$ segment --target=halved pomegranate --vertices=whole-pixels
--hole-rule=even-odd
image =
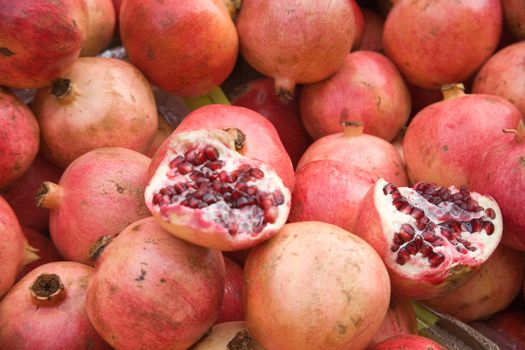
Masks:
[[[499,244],[502,234],[502,216],[498,205],[490,196],[483,196],[475,192],[470,192],[465,188],[457,189],[452,186],[448,188],[426,183],[418,183],[413,188],[405,187],[397,187],[380,178],[368,192],[361,205],[356,224],[356,233],[373,246],[382,258],[389,271],[394,294],[416,299],[425,299],[444,294],[466,282],[469,275],[479,266],[487,260]]]
[[[145,191],[146,205],[162,227],[176,236],[198,245],[224,250],[237,250],[250,247],[269,238],[283,226],[288,217],[291,196],[289,191],[271,167],[257,160],[245,157],[235,151],[234,139],[227,131],[209,129],[187,132],[181,132],[168,139],[155,154],[150,170],[152,177]]]

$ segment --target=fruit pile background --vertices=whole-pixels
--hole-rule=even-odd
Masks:
[[[0,349],[234,349],[238,350],[525,349],[525,0],[382,0],[284,1],[270,0],[0,0],[0,325]]]

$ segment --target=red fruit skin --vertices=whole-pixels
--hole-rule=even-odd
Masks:
[[[512,34],[519,40],[525,39],[525,3],[520,0],[501,0],[503,7],[505,22],[507,27]]]
[[[141,69],[152,83],[175,95],[184,96],[196,96],[205,94],[223,82],[233,70],[238,51],[238,39],[234,24],[222,0],[181,0],[153,1],[145,3],[141,0],[125,0],[120,10],[120,32],[123,44],[128,53],[130,61]]]
[[[357,49],[361,44],[364,34],[365,27],[365,23],[364,10],[362,10],[356,0],[350,0],[354,16],[354,22],[355,26],[354,33],[354,39],[352,45],[353,50]]]
[[[143,198],[144,190],[148,180],[148,170],[151,160],[140,153],[121,148],[101,148],[87,153],[76,160],[65,170],[58,185],[62,188],[61,196],[51,211],[50,218],[50,229],[51,237],[60,254],[66,259],[91,265],[95,263],[89,258],[89,250],[95,241],[103,236],[116,234],[133,222],[150,215]]]
[[[35,195],[40,185],[45,181],[58,182],[63,172],[63,170],[55,166],[49,162],[42,156],[38,154],[29,168],[20,178],[0,190],[0,194],[5,198],[12,208],[22,226],[31,228],[37,231],[44,232],[48,232],[49,214],[49,209],[36,207]]]
[[[220,251],[199,247],[178,239],[164,230],[150,217],[136,222],[126,228],[106,247],[97,261],[95,273],[88,286],[86,301],[86,308],[90,320],[101,336],[117,349],[164,349],[181,350],[186,349],[194,343],[211,327],[217,316],[224,293],[224,262]]]
[[[366,50],[370,51],[383,52],[383,34],[384,20],[381,16],[376,13],[365,8],[363,8],[362,11],[364,18],[364,27],[361,41],[358,50]]]
[[[385,340],[366,349],[369,350],[445,350],[445,348],[430,339],[421,336],[409,334],[411,335],[406,334],[393,337]]]
[[[286,186],[292,191],[294,186],[295,180],[293,165],[284,147],[274,126],[265,118],[258,113],[244,107],[230,106],[216,104],[202,107],[190,113],[179,125],[176,129],[175,133],[206,128],[215,128],[220,129],[233,128],[237,128],[243,132],[246,136],[246,143],[240,152],[244,155],[248,157],[257,159],[273,167]],[[152,169],[156,168],[156,164],[152,164]],[[164,144],[169,143],[169,137]],[[163,157],[156,157],[160,161]]]
[[[391,297],[389,308],[379,330],[371,341],[369,345],[373,345],[392,337],[407,334],[413,334],[417,335],[418,331],[416,314],[411,302],[407,299]]]
[[[19,281],[9,292],[0,303],[0,349],[11,349],[30,350],[34,349],[51,350],[89,349],[98,350],[112,349],[97,333],[88,319],[85,308],[86,291],[89,279],[93,277],[93,268],[76,262],[53,262],[41,266],[32,271]],[[58,274],[64,285],[65,295],[59,303],[52,305],[41,304],[32,298],[29,289],[31,285],[40,274],[50,274],[53,273]]]
[[[87,0],[88,12],[88,20],[87,35],[85,40],[82,45],[81,56],[94,56],[98,54],[108,47],[113,37],[116,19],[115,10],[112,0]]]
[[[522,309],[507,309],[486,322],[489,326],[497,331],[506,337],[512,338],[520,345],[525,348],[525,311]]]
[[[216,324],[233,321],[244,321],[244,288],[243,269],[236,263],[232,260],[224,256],[225,268],[225,282],[224,295],[219,313],[215,322]]]
[[[347,55],[345,62],[340,70],[331,77],[321,82],[304,86],[301,93],[300,109],[303,122],[309,134],[315,139],[341,131],[341,122],[348,121],[362,121],[364,125],[364,132],[391,141],[408,119],[410,112],[411,105],[409,92],[399,72],[393,63],[387,58],[379,53],[368,51],[357,51]]]
[[[406,131],[403,141],[403,149],[408,175],[412,184],[422,181],[435,183],[439,186],[448,186],[453,185],[458,188],[469,185],[470,177],[478,172],[482,155],[487,146],[500,136],[502,128],[514,128],[522,117],[516,107],[504,99],[496,96],[477,94],[472,94],[449,99],[431,105],[419,112],[411,122]],[[490,192],[478,191],[483,194],[490,194]]]
[[[292,96],[295,83],[313,83],[326,78],[336,72],[342,65],[347,54],[350,50],[355,36],[354,15],[351,2],[347,0],[323,1],[295,0],[283,2],[279,0],[260,1],[254,0],[243,1],[241,10],[236,20],[236,26],[239,36],[241,55],[258,71],[276,81],[276,91],[279,95]]]
[[[470,186],[472,190],[491,195],[497,202],[500,207],[503,216],[504,232],[502,239],[502,244],[514,249],[525,251],[525,217],[522,212],[525,207],[525,198],[523,194],[525,190],[525,141],[525,132],[521,131],[521,140],[513,134],[503,135],[493,141],[484,154],[476,172],[473,173]]]
[[[0,261],[3,261],[0,265],[0,300],[15,282],[16,276],[22,268],[24,261],[24,251],[27,241],[25,237],[14,213],[6,201],[0,195],[0,230],[2,237],[0,240]]]
[[[401,0],[396,2],[386,18],[383,36],[383,43],[387,56],[391,58],[406,78],[415,85],[430,89],[439,88],[441,85],[462,82],[478,69],[482,64],[496,49],[501,32],[502,24],[502,10],[500,0],[471,0],[467,1],[427,0],[419,1]]]
[[[57,0],[52,2],[45,0],[21,0],[17,1],[1,0],[0,5],[0,63],[0,85],[4,85],[18,88],[38,88],[48,84],[71,66],[79,55],[82,42],[86,39],[88,15],[85,0]]]
[[[28,107],[15,97],[0,90],[0,153],[1,157],[0,164],[0,188],[10,183],[23,175],[23,174],[30,166],[38,151],[39,145],[39,127],[35,117]]]
[[[233,105],[249,108],[257,112],[269,120],[277,130],[279,136],[295,167],[301,156],[312,141],[305,128],[302,122],[299,110],[299,100],[296,96],[292,101],[284,101],[274,94],[274,83],[272,79],[263,78],[248,82],[240,87],[234,92],[234,96],[230,100]]]
[[[26,227],[22,227],[23,233],[27,240],[29,245],[37,250],[36,252],[39,257],[39,259],[29,264],[24,265],[17,277],[17,281],[39,266],[49,263],[63,260],[61,256],[52,242],[48,237],[41,233],[33,229]]]
[[[446,295],[431,299],[426,301],[426,303],[437,310],[450,315],[464,322],[470,322],[488,317],[506,308],[515,298],[521,290],[525,267],[525,253],[500,245],[487,261],[471,279],[463,285]]]
[[[307,163],[296,172],[296,182],[292,196],[292,202],[288,222],[313,221],[320,221],[336,225],[350,232],[355,232],[355,223],[361,201],[369,190],[375,183],[377,178],[365,170],[345,163],[331,160],[318,160]]]
[[[525,85],[518,83],[525,79],[525,71],[522,64],[525,60],[525,42],[521,42],[505,47],[494,55],[485,63],[477,74],[473,86],[473,93],[496,95],[507,99],[517,107],[524,116],[525,114]]]

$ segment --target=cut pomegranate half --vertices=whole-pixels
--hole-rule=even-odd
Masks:
[[[499,207],[493,198],[469,191],[465,188],[458,189],[452,186],[448,188],[426,183],[418,183],[412,187],[397,187],[380,178],[364,198],[359,211],[356,227],[357,234],[369,242],[381,256],[389,271],[394,293],[414,299],[426,299],[449,292],[468,280],[475,268],[486,261],[500,242],[502,234],[502,217]]]
[[[177,237],[198,245],[224,250],[237,250],[251,247],[269,238],[283,226],[287,219],[290,207],[291,196],[281,179],[271,167],[257,160],[246,157],[235,151],[234,138],[228,133],[221,130],[207,129],[180,133],[166,141],[154,156],[151,168],[152,177],[145,191],[145,198],[147,206],[160,225]]]

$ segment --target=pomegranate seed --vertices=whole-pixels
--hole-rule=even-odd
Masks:
[[[399,248],[401,246],[394,244],[391,246],[391,251],[394,252],[396,252]]]
[[[172,160],[171,160],[169,164],[169,168],[172,169],[176,168],[176,167],[181,163],[186,159],[184,157],[179,155],[180,156],[178,156]]]
[[[191,180],[196,181],[200,178],[204,177],[204,174],[201,172],[197,170],[193,170],[189,176],[189,177]]]
[[[238,224],[236,223],[229,223],[227,226],[227,227],[229,234],[233,235],[236,234],[239,228]]]
[[[231,193],[233,189],[232,188],[231,186],[223,184],[221,188],[221,193]]]
[[[400,238],[404,241],[402,242],[407,242],[411,241],[414,237],[414,235],[409,234],[411,233],[401,231],[399,234]]]
[[[237,181],[237,180],[242,174],[243,173],[238,170],[235,170],[230,173],[230,179],[232,179],[228,182],[233,182]]]
[[[191,208],[197,208],[198,205],[200,201],[198,199],[194,198],[190,198],[189,201],[188,207],[189,206]]]
[[[240,182],[236,184],[235,189],[239,191],[242,191],[243,192],[247,190],[248,186],[247,184],[243,182]]]
[[[410,214],[414,219],[418,220],[422,219],[425,215],[425,212],[422,210],[416,207],[414,207]]]
[[[461,233],[462,231],[462,226],[460,222],[456,221],[451,221],[447,223],[452,232],[457,233]]]
[[[405,242],[399,233],[395,233],[397,234],[394,234],[393,242],[398,245],[400,245],[404,243]]]
[[[423,244],[423,238],[421,236],[417,236],[414,241],[413,241],[418,252],[420,250]]]
[[[256,195],[258,192],[258,188],[255,186],[251,186],[247,188],[246,193],[250,195]]]
[[[448,239],[451,239],[453,236],[452,232],[446,228],[442,227],[441,226],[440,231],[442,236]]]
[[[177,170],[178,170],[180,174],[184,175],[190,173],[193,169],[193,167],[191,163],[184,161],[177,166]]]
[[[280,190],[276,190],[273,194],[274,202],[276,205],[280,205],[284,203],[284,196]]]
[[[457,247],[456,245],[456,249],[459,253],[464,254],[465,254],[469,251],[466,248],[460,245],[458,245]]]
[[[434,253],[429,256],[429,260],[431,265],[431,267],[436,267],[438,266],[444,261],[445,257],[443,254],[439,253]]]
[[[413,227],[409,224],[403,224],[400,229],[402,230],[400,231],[406,232],[412,235],[412,237],[415,233],[415,231]]]
[[[215,160],[217,161],[211,161],[207,163],[204,165],[205,167],[210,169],[214,171],[218,170],[224,166],[224,162],[220,160]]]
[[[184,156],[185,160],[191,163],[192,163],[197,155],[198,152],[197,149],[193,149],[188,151],[184,154]]]
[[[420,230],[424,230],[429,224],[430,220],[425,216],[420,219],[416,221],[416,227]]]
[[[217,198],[211,193],[206,193],[202,198],[202,200],[208,204],[211,204],[216,202],[217,200]]]
[[[264,172],[261,170],[257,168],[252,168],[251,170],[250,168],[249,174],[259,180],[264,178]]]
[[[401,249],[400,251],[399,249],[398,255],[396,261],[398,264],[403,265],[410,259],[410,255],[409,254],[405,249]]]
[[[247,206],[248,204],[248,199],[245,197],[240,197],[232,206],[232,207],[243,208]]]
[[[254,226],[252,230],[254,234],[255,233],[258,233],[262,231],[264,227],[264,225],[256,225],[258,226]]]
[[[173,195],[173,194],[170,189],[171,188],[166,187],[164,188],[163,188],[158,192],[162,195]]]
[[[469,246],[468,248],[467,246],[467,250],[472,251],[476,251],[477,249],[477,248],[473,246]]]
[[[397,190],[397,187],[395,185],[388,183],[390,184],[385,185],[385,187],[383,189],[383,193],[386,195],[390,194],[395,190]]]
[[[399,210],[407,204],[407,201],[403,198],[402,198],[398,200],[394,200],[392,204],[393,204],[396,209]]]
[[[408,254],[410,255],[414,255],[418,253],[418,250],[414,242],[410,242],[412,243],[408,243],[405,248]]]
[[[264,198],[263,200],[259,200],[260,207],[261,206],[263,209],[267,209],[273,206],[274,205],[273,201],[269,198]]]
[[[435,235],[433,231],[429,230],[422,232],[422,236],[424,240],[429,242],[433,242],[435,241],[437,237]]]
[[[204,153],[204,151],[199,151],[201,152],[198,152],[194,159],[192,163],[195,165],[200,165],[206,162],[207,160],[206,156]]]
[[[432,242],[430,242],[432,246],[436,247],[441,246],[443,246],[445,242],[441,237],[436,237],[436,239]]]
[[[225,202],[227,203],[231,203],[233,199],[232,200],[232,196],[231,193],[227,193],[229,192],[225,193],[224,193],[222,197]]]
[[[241,197],[242,197],[242,193],[238,191],[234,190],[233,189],[231,196],[232,200],[236,201],[237,200]]]
[[[160,204],[162,197],[163,196],[159,193],[155,193],[153,196],[152,202],[155,206],[156,205]]]
[[[197,207],[198,209],[202,209],[208,206],[208,204],[202,201],[200,201]]]
[[[495,210],[491,208],[487,208],[486,210],[485,208],[485,214],[491,219],[495,219],[496,215]]]
[[[278,209],[276,206],[272,206],[264,211],[264,220],[269,223],[274,224],[278,216]]]
[[[198,199],[202,199],[204,197],[205,193],[205,191],[201,189],[200,189],[195,192],[194,192],[193,196]]]
[[[484,223],[483,221],[483,226],[487,234],[488,235],[492,235],[494,232],[495,228],[492,222],[486,221]]]
[[[413,212],[414,207],[412,206],[407,202],[406,204],[399,209],[400,212],[406,214],[411,214],[412,210]]]
[[[402,198],[402,196],[400,192],[396,189],[395,191],[391,193],[391,195],[393,200],[397,200],[401,198]]]
[[[432,252],[433,254],[432,246],[428,244],[425,243],[421,248],[419,251],[421,253],[423,257],[428,257]]]
[[[214,147],[210,145],[209,145],[204,148],[203,152],[207,159],[207,160],[212,161],[214,161],[218,159],[219,158],[219,154],[218,150]]]

